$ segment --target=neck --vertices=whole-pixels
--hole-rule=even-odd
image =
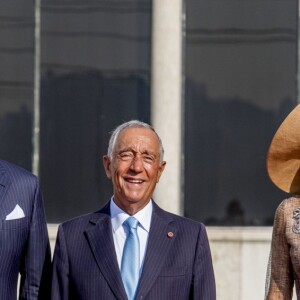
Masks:
[[[150,199],[146,202],[145,203],[135,202],[129,200],[124,203],[124,201],[118,201],[114,196],[114,201],[118,207],[122,209],[124,211],[129,215],[131,216],[134,215],[145,207],[150,201]]]

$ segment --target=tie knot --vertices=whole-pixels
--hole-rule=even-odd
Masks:
[[[130,229],[128,230],[132,229],[136,229],[138,224],[138,220],[134,217],[131,217],[127,218],[124,222],[124,224]]]

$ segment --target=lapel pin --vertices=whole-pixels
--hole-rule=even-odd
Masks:
[[[174,236],[173,232],[168,232],[167,235],[168,238],[172,238]]]

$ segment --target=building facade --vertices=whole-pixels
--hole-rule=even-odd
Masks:
[[[97,209],[111,197],[111,186],[103,171],[101,160],[106,151],[110,131],[121,122],[132,119],[139,119],[153,124],[163,140],[167,168],[157,188],[154,198],[163,208],[206,223],[215,267],[218,299],[263,299],[264,283],[270,247],[271,227],[276,207],[286,196],[270,183],[265,168],[265,159],[269,144],[279,124],[298,101],[298,4],[295,0],[261,1],[162,0],[66,1],[0,1],[0,71],[0,157],[18,164],[39,175],[43,186],[46,212],[53,246],[58,223],[75,216]]]

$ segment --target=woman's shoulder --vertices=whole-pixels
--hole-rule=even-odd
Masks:
[[[300,208],[300,197],[292,196],[282,201],[277,208],[276,213],[277,214],[285,214],[293,211],[298,208]]]

